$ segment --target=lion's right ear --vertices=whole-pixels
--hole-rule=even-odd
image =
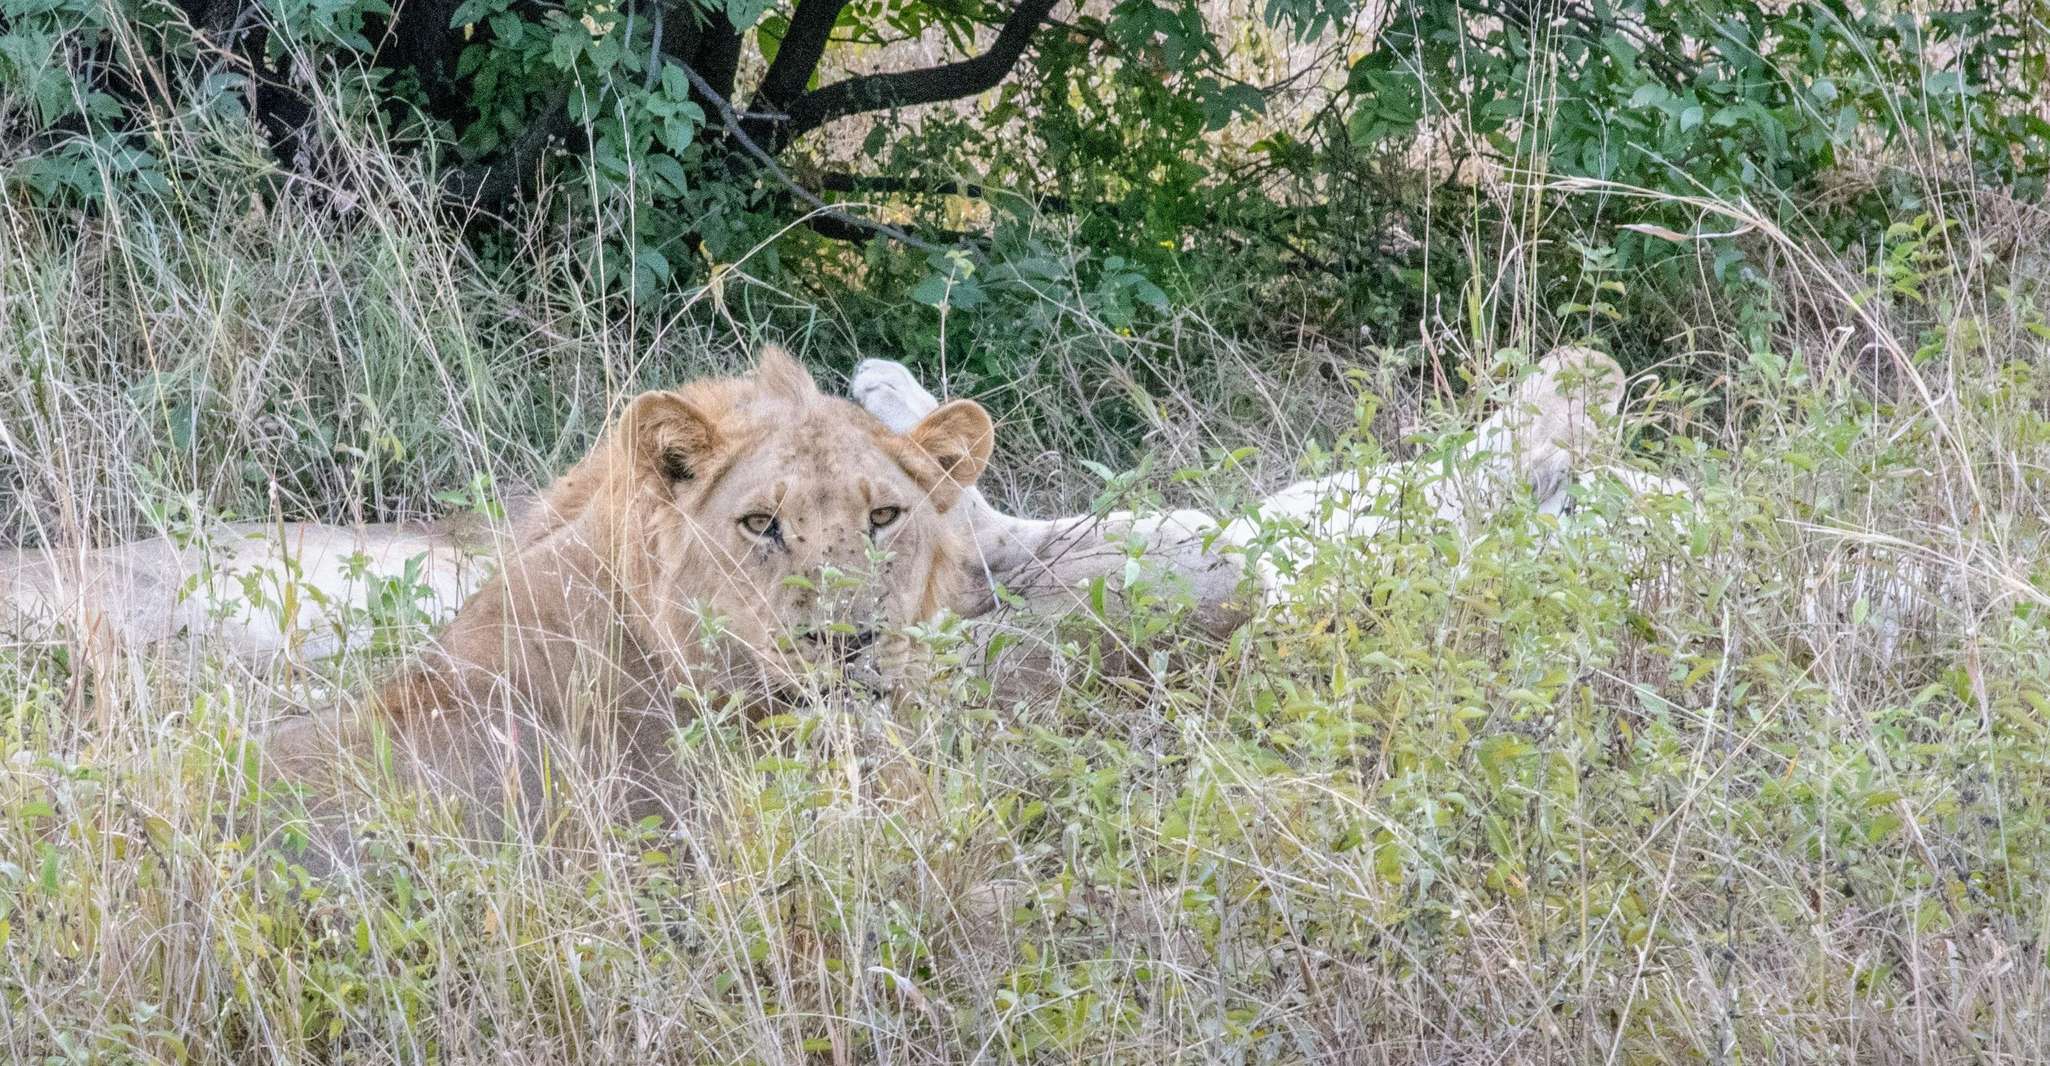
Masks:
[[[724,441],[716,421],[700,407],[674,392],[651,391],[634,398],[623,415],[620,438],[637,470],[673,483],[696,479]]]
[[[992,454],[994,425],[986,410],[972,400],[958,399],[941,405],[906,433],[905,437],[937,462],[945,475],[962,488],[972,486],[984,471]]]

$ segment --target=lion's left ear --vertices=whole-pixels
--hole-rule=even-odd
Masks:
[[[945,476],[963,489],[972,486],[985,470],[992,452],[994,428],[990,416],[980,405],[970,400],[957,399],[940,406],[905,434],[906,439],[938,463]]]
[[[767,391],[798,402],[808,401],[818,396],[818,389],[814,380],[806,369],[784,349],[774,344],[762,347],[752,375],[756,383]]]
[[[638,469],[670,483],[694,480],[717,455],[725,441],[713,414],[679,393],[655,391],[641,394],[630,403],[622,416],[621,439],[627,449],[629,459]]]

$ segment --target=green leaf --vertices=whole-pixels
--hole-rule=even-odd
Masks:
[[[1501,775],[1507,767],[1529,755],[1532,749],[1528,742],[1520,736],[1512,734],[1498,734],[1483,739],[1476,748],[1476,756],[1482,768],[1492,774]]]
[[[1374,865],[1375,871],[1382,881],[1391,885],[1400,885],[1404,879],[1404,870],[1399,847],[1390,840],[1377,845],[1374,855]]]
[[[725,8],[727,16],[737,30],[745,30],[753,27],[763,14],[771,5],[770,0],[726,0]]]
[[[481,21],[489,14],[504,10],[506,0],[465,0],[454,9],[450,19],[449,28],[458,28]]]
[[[551,38],[546,58],[549,64],[560,70],[567,71],[574,66],[578,58],[590,44],[592,39],[590,32],[582,23],[562,18],[561,24]]]
[[[652,153],[647,157],[646,165],[653,178],[664,186],[662,191],[670,195],[679,195],[689,191],[690,185],[687,172],[682,164],[673,156],[659,153]]]
[[[911,290],[909,297],[914,301],[934,307],[947,307],[950,288],[947,278],[934,274],[924,278]]]

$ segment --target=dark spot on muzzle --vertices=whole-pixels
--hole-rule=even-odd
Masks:
[[[820,627],[797,634],[797,644],[801,652],[815,661],[843,664],[850,662],[876,642],[876,632],[871,629],[850,630],[844,627]]]

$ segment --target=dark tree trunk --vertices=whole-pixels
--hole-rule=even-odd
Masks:
[[[659,26],[656,58],[685,63],[694,74],[692,93],[708,116],[725,116],[706,131],[707,140],[727,142],[715,154],[734,176],[754,173],[804,135],[852,114],[970,97],[995,87],[1013,71],[1060,0],[1017,0],[985,53],[924,69],[854,76],[808,90],[849,0],[796,0],[781,46],[744,112],[733,105],[745,35],[723,12],[689,0],[630,0],[632,13]],[[272,59],[270,29],[257,0],[171,0],[192,25],[249,78],[253,117],[282,168],[295,172],[315,164],[305,156],[315,112],[287,58]],[[394,0],[390,14],[366,21],[373,69],[408,75],[419,86],[425,115],[458,130],[480,119],[468,79],[456,74],[464,48],[490,42],[490,27],[450,25],[461,0]],[[444,172],[444,195],[451,203],[493,209],[530,192],[552,145],[578,149],[565,87],[540,98],[525,127],[491,156]],[[540,17],[539,0],[519,0],[513,12],[526,20]],[[791,180],[771,165],[766,169],[786,186]]]

